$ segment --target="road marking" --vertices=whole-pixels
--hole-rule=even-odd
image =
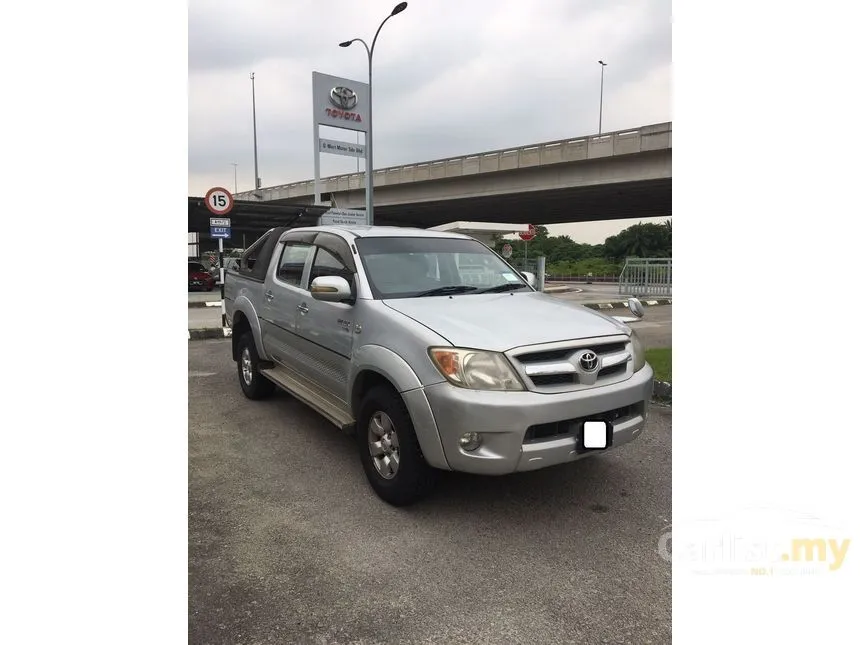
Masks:
[[[208,377],[217,375],[217,372],[205,372],[193,370],[188,372],[189,378],[194,377]]]

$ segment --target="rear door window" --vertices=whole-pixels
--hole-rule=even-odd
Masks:
[[[306,262],[309,255],[314,248],[310,245],[305,243],[291,242],[287,242],[283,246],[278,264],[277,273],[277,279],[282,282],[297,287],[302,287],[302,279]]]

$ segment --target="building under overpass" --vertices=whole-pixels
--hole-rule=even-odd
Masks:
[[[316,225],[320,216],[329,210],[329,206],[308,206],[237,200],[228,216],[231,220],[231,239],[225,242],[225,248],[246,248],[263,233],[271,228],[282,227],[293,228]],[[209,236],[209,219],[214,216],[207,208],[202,197],[188,197],[188,218],[189,246],[188,257],[196,258],[218,249],[218,240]],[[493,234],[506,234],[526,232],[530,225],[522,223],[504,223],[452,221],[448,220],[445,224],[434,226],[434,230],[463,233],[490,245]],[[378,225],[412,226],[403,221],[390,222],[377,222]]]

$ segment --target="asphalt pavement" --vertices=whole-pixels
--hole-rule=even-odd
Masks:
[[[662,305],[660,306],[645,306],[645,317],[638,322],[626,323],[637,333],[646,349],[672,347],[672,305]],[[604,310],[604,314],[630,316],[630,313],[622,310]]]
[[[432,496],[416,506],[397,510],[378,499],[367,484],[353,438],[342,434],[311,410],[283,392],[264,402],[249,401],[241,394],[227,339],[189,342],[189,643],[197,644],[299,643],[304,644],[389,643],[600,643],[663,644],[671,642],[671,566],[657,555],[658,540],[669,524],[671,513],[671,410],[654,406],[641,438],[612,452],[562,467],[498,478],[446,473]]]

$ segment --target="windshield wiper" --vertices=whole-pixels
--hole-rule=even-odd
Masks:
[[[499,285],[481,290],[477,293],[498,293],[515,290],[517,289],[526,288],[527,285],[520,283],[506,283]]]
[[[450,285],[436,288],[423,292],[417,294],[412,297],[423,297],[441,295],[449,295],[475,291],[477,288],[473,286],[461,285]]]

